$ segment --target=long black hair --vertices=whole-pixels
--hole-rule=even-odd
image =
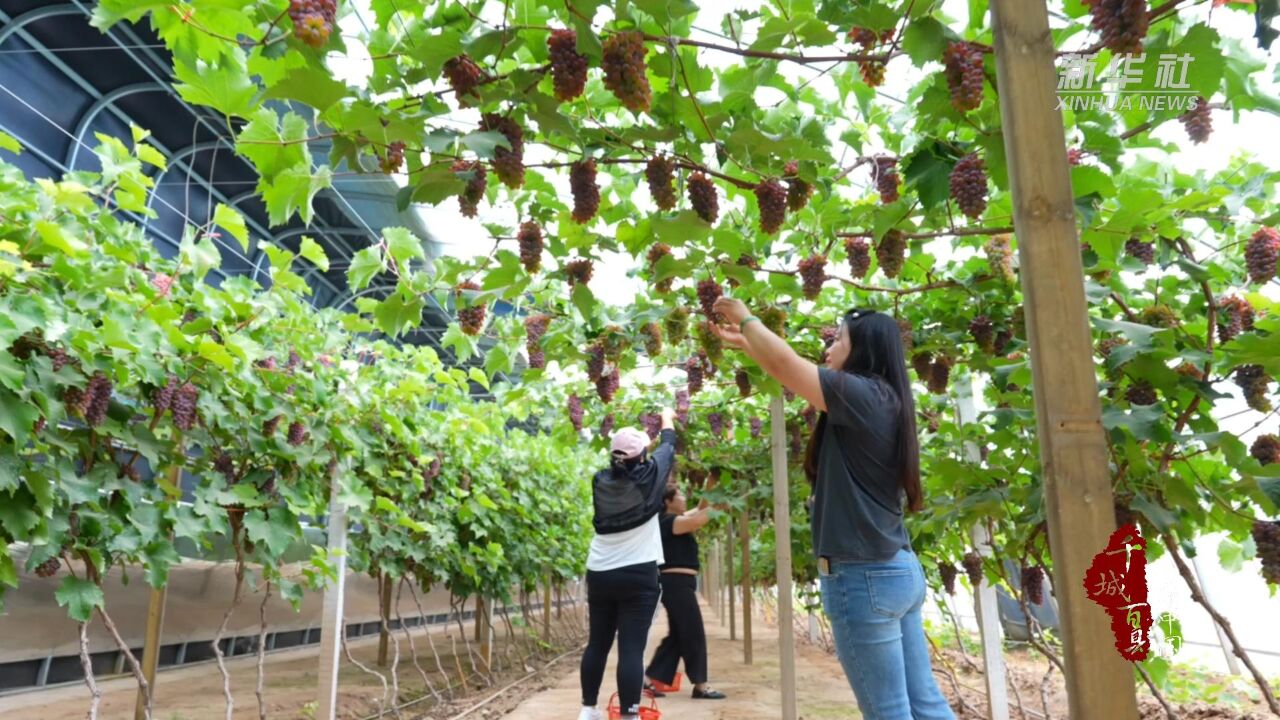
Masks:
[[[891,387],[899,399],[899,417],[896,450],[900,484],[907,496],[909,511],[921,511],[924,507],[920,477],[919,451],[913,394],[907,372],[900,327],[891,316],[868,310],[850,310],[841,321],[848,334],[851,350],[841,369],[848,373],[881,379]],[[804,471],[811,485],[816,482],[819,455],[827,418],[822,412],[805,450]]]

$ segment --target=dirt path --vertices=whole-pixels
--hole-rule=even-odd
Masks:
[[[758,620],[753,644],[754,664],[744,665],[742,641],[729,641],[729,632],[703,603],[703,609],[708,637],[711,685],[730,696],[724,701],[691,700],[687,683],[680,692],[658,700],[664,720],[733,720],[772,719],[779,717],[779,659],[776,631]],[[837,661],[822,650],[799,642],[795,653],[799,688],[799,720],[860,718],[851,691]],[[528,699],[504,717],[510,720],[562,720],[575,717],[580,707],[580,687],[576,665],[571,665],[552,687]],[[602,709],[615,690],[614,674],[616,645],[606,673],[600,700]],[[656,623],[650,636],[646,659],[666,632],[666,620],[663,612]]]

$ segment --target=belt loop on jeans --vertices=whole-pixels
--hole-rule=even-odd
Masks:
[[[825,556],[819,556],[817,560],[818,569],[820,575],[831,575],[830,559]]]

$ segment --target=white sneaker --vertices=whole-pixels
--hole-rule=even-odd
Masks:
[[[604,715],[600,710],[594,707],[583,707],[580,713],[578,720],[604,720]]]

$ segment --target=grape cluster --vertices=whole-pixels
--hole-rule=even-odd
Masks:
[[[1277,262],[1280,257],[1280,233],[1274,229],[1265,227],[1255,232],[1246,244],[1245,253],[1245,263],[1251,281],[1255,283],[1265,283],[1276,277],[1277,271]]]
[[[714,184],[704,173],[695,173],[689,177],[687,184],[687,191],[690,203],[697,215],[707,223],[714,224],[718,217],[718,195]]]
[[[1148,0],[1083,0],[1091,12],[1093,29],[1100,34],[1101,43],[1117,55],[1142,53],[1142,44],[1149,28]]]
[[[894,32],[892,28],[879,34],[870,29],[857,27],[850,30],[849,35],[850,40],[861,45],[864,52],[871,52],[878,44],[887,42],[892,39]],[[885,63],[877,60],[859,60],[859,66],[860,72],[866,84],[871,87],[876,87],[883,83],[885,72]]]
[[[587,259],[576,259],[567,263],[565,269],[570,286],[583,285],[587,285],[591,280],[593,273],[593,264],[591,260]]]
[[[647,259],[650,273],[656,276],[658,263],[665,257],[671,256],[672,252],[670,246],[664,243],[657,242],[648,250]],[[655,283],[655,289],[659,292],[670,292],[674,279],[674,277],[668,277]]]
[[[932,363],[933,359],[932,354],[926,351],[922,351],[913,355],[911,359],[912,366],[918,378],[923,381],[927,379],[931,372]]]
[[[448,60],[444,65],[443,70],[454,93],[460,105],[464,107],[468,106],[468,99],[476,96],[475,88],[484,81],[484,72],[468,55],[464,54]]]
[[[603,375],[606,361],[604,344],[598,341],[591,344],[587,349],[587,353],[586,372],[589,380],[596,383]]]
[[[657,322],[650,322],[643,326],[641,330],[646,353],[651,358],[655,358],[662,353],[663,345],[661,327]]]
[[[588,58],[577,51],[577,32],[570,29],[558,29],[551,32],[548,41],[549,55],[555,95],[561,102],[567,102],[583,94],[589,65]]]
[[[934,394],[944,394],[947,390],[948,385],[953,362],[950,358],[944,355],[938,355],[934,360],[931,366],[927,384],[929,391]]]
[[[889,204],[897,201],[900,197],[899,192],[900,178],[897,171],[897,158],[885,156],[877,156],[872,163],[874,179],[883,204]]]
[[[983,160],[977,154],[971,153],[958,160],[950,176],[950,195],[965,215],[975,219],[982,215],[987,205],[987,176]]]
[[[956,590],[955,583],[958,574],[958,570],[952,563],[946,562],[938,562],[937,566],[943,583],[944,588],[948,595],[954,595]]]
[[[1081,164],[1085,156],[1084,151],[1079,148],[1069,148],[1067,151],[1067,158],[1069,165],[1073,167]]]
[[[755,186],[754,191],[757,201],[760,215],[759,224],[760,230],[766,234],[775,234],[780,230],[785,220],[787,208],[787,190],[776,180],[771,179],[760,182]]]
[[[304,424],[300,421],[294,421],[289,426],[287,430],[287,443],[292,446],[300,446],[306,439],[307,433]]]
[[[623,354],[629,347],[630,340],[620,327],[616,325],[609,325],[599,337],[598,342],[603,346],[606,359],[613,364],[618,364]]]
[[[299,366],[301,362],[301,358],[295,350],[291,348],[289,354],[286,365],[286,370],[291,372]]]
[[[318,49],[327,44],[330,38],[336,18],[336,0],[290,0],[288,13],[293,23],[295,37],[312,48]]]
[[[739,390],[740,396],[744,398],[751,394],[752,386],[750,375],[745,369],[738,369],[735,373],[735,383]]]
[[[646,73],[645,58],[647,51],[642,34],[634,31],[612,33],[603,44],[602,67],[604,71],[604,84],[619,100],[625,107],[636,113],[648,111],[651,105],[652,93]]]
[[[1130,237],[1125,244],[1125,251],[1127,255],[1136,259],[1144,265],[1151,265],[1155,260],[1155,252],[1154,243],[1145,242],[1135,237]]]
[[[195,426],[198,412],[199,389],[189,382],[181,385],[176,391],[173,397],[171,409],[175,427],[186,432]]]
[[[707,358],[706,369],[708,375],[714,375],[716,367],[723,357],[723,342],[712,330],[709,323],[700,323],[697,327],[697,338],[701,354]]]
[[[480,129],[484,131],[493,131],[501,133],[507,140],[510,147],[495,146],[492,164],[500,180],[509,187],[515,189],[524,185],[525,171],[523,152],[523,128],[513,119],[493,113],[486,113],[482,118]]]
[[[995,329],[993,321],[986,315],[978,315],[973,318],[970,323],[968,329],[970,334],[978,346],[986,352],[990,353],[994,352],[995,342]]]
[[[812,404],[808,404],[802,412],[801,416],[807,428],[811,431],[816,427],[817,417],[817,410]]]
[[[675,396],[675,405],[676,419],[683,425],[688,424],[689,414],[691,409],[690,392],[686,389],[676,391]]]
[[[717,412],[708,413],[707,422],[712,434],[718,438],[723,436],[724,428],[724,418],[722,414]]]
[[[750,432],[752,439],[757,439],[761,436],[763,428],[763,421],[757,417],[753,417],[749,419]]]
[[[517,236],[521,262],[526,272],[533,274],[538,272],[541,268],[541,257],[544,246],[544,239],[541,227],[534,220],[521,223]]]
[[[970,551],[963,556],[962,560],[962,564],[973,588],[978,588],[983,579],[983,561],[981,556],[977,552]]]
[[[580,398],[575,394],[569,397],[567,403],[567,410],[570,421],[576,431],[580,432],[583,427],[584,410]]]
[[[658,208],[665,211],[675,209],[677,202],[677,196],[674,184],[674,176],[675,164],[670,158],[664,155],[656,155],[648,161],[645,171],[647,182],[654,201]]]
[[[1212,131],[1211,111],[1208,101],[1203,97],[1197,97],[1194,106],[1179,117],[1190,139],[1196,144],[1201,144],[1207,141]]]
[[[827,258],[823,255],[815,253],[809,257],[800,261],[798,270],[802,280],[804,296],[810,300],[816,300],[821,293],[823,285],[828,278],[825,272]]]
[[[1112,351],[1116,348],[1127,344],[1127,339],[1116,337],[1101,339],[1103,340],[1099,341],[1097,349],[1100,356],[1104,358],[1109,357]]]
[[[178,386],[178,380],[176,375],[169,374],[167,377],[165,385],[157,388],[151,395],[152,408],[155,416],[159,417],[171,409],[172,405]]]
[[[767,306],[758,310],[758,315],[763,325],[780,338],[786,338],[786,324],[787,316],[785,311],[775,306]]]
[[[638,416],[638,421],[651,440],[655,439],[660,435],[662,419],[658,414],[652,413],[643,413]]]
[[[611,413],[605,416],[602,420],[598,432],[600,437],[606,438],[609,437],[616,423],[615,416]]]
[[[487,312],[485,304],[481,302],[468,301],[467,306],[458,308],[457,315],[460,327],[465,334],[473,336],[479,335],[484,326]],[[458,285],[456,289],[460,300],[464,299],[466,291],[477,292],[482,288],[472,281],[465,281]]]
[[[1172,328],[1178,325],[1178,321],[1177,316],[1167,304],[1159,303],[1154,305],[1144,308],[1140,314],[1140,321],[1144,324],[1154,327],[1165,328]]]
[[[620,386],[620,374],[618,368],[614,366],[610,372],[602,375],[595,383],[597,394],[601,401],[606,404],[612,402]]]
[[[1236,370],[1234,379],[1236,383],[1243,391],[1247,403],[1249,407],[1259,412],[1270,412],[1272,408],[1271,403],[1267,396],[1269,385],[1272,380],[1260,365],[1247,364],[1239,366]]]
[[[1157,392],[1150,382],[1143,380],[1135,380],[1130,383],[1125,396],[1129,403],[1136,406],[1147,406],[1154,405],[1158,400]]]
[[[1244,331],[1252,331],[1256,315],[1254,308],[1248,301],[1237,296],[1222,297],[1218,302],[1217,330],[1220,343],[1227,343]]]
[[[279,425],[283,417],[282,415],[276,415],[263,422],[262,427],[262,433],[264,437],[273,437],[277,431]]]
[[[723,290],[719,284],[714,279],[705,279],[697,283],[697,294],[702,311],[708,319],[714,321],[716,318],[713,308],[714,304],[723,294]]]
[[[845,248],[849,263],[852,277],[858,279],[865,277],[870,268],[870,247],[866,240],[861,238],[847,238],[845,244]]]
[[[815,188],[806,181],[800,178],[798,174],[799,170],[798,161],[789,161],[785,167],[785,175],[787,179],[787,208],[795,213],[805,208]]]
[[[1256,546],[1257,555],[1262,563],[1262,575],[1267,582],[1273,584],[1280,584],[1280,521],[1255,520],[1251,529],[1251,534]]]
[[[460,159],[452,163],[451,170],[467,181],[462,193],[458,196],[461,215],[467,217],[476,217],[479,203],[484,197],[487,187],[487,171],[484,165],[477,161],[471,161]]]
[[[96,372],[91,378],[85,391],[82,411],[86,423],[91,427],[99,426],[105,420],[113,390],[113,385],[110,379],[102,372]]]
[[[60,348],[53,348],[48,351],[47,355],[50,359],[52,364],[52,368],[55,372],[60,370],[73,362],[73,358],[65,351]]]
[[[691,311],[685,307],[676,307],[668,313],[663,322],[668,344],[677,345],[684,341],[688,335],[688,321]]]
[[[38,577],[46,579],[54,577],[58,572],[61,566],[61,560],[57,557],[52,557],[45,561],[35,568],[34,572]]]
[[[1259,434],[1250,447],[1250,453],[1261,465],[1265,466],[1280,462],[1280,436],[1269,434]]]
[[[1029,603],[1035,605],[1041,605],[1044,601],[1043,583],[1044,575],[1042,568],[1035,566],[1024,566],[1021,570],[1021,583],[1024,595]]]
[[[597,214],[600,204],[600,189],[597,183],[597,164],[594,158],[589,158],[585,160],[573,163],[570,169],[570,186],[574,201],[572,216],[575,221],[581,224],[587,223]]]
[[[994,341],[993,354],[998,355],[1003,355],[1007,347],[1013,338],[1012,331],[1005,329],[1001,329],[997,331]]]
[[[236,481],[236,476],[234,464],[232,457],[224,450],[220,450],[215,455],[212,464],[213,469],[223,475],[228,484],[234,484]]]
[[[545,353],[541,347],[541,340],[550,325],[551,317],[545,314],[535,314],[525,318],[524,322],[526,333],[526,349],[528,356],[529,367],[535,369],[545,368],[546,362]]]
[[[897,322],[900,332],[900,340],[902,344],[904,354],[911,352],[914,346],[914,329],[910,320],[903,318],[897,318]]]
[[[983,98],[983,87],[984,77],[983,66],[984,60],[981,48],[968,42],[950,42],[944,53],[945,75],[953,107],[960,112],[964,112],[975,109],[980,106]]]
[[[403,141],[394,141],[387,146],[385,153],[380,160],[380,169],[385,174],[392,174],[400,170],[404,164],[406,145]]]
[[[887,231],[875,248],[876,255],[880,268],[888,278],[896,278],[900,273],[905,263],[907,244],[906,235],[901,231],[895,228]]]
[[[703,365],[699,357],[695,356],[689,358],[685,364],[685,369],[687,376],[689,394],[694,395],[702,390],[704,378],[704,370]]]
[[[1007,282],[1012,282],[1015,278],[1013,263],[1013,253],[1011,245],[1011,236],[1007,234],[993,235],[984,247],[988,262],[989,271],[993,277],[999,278]]]

